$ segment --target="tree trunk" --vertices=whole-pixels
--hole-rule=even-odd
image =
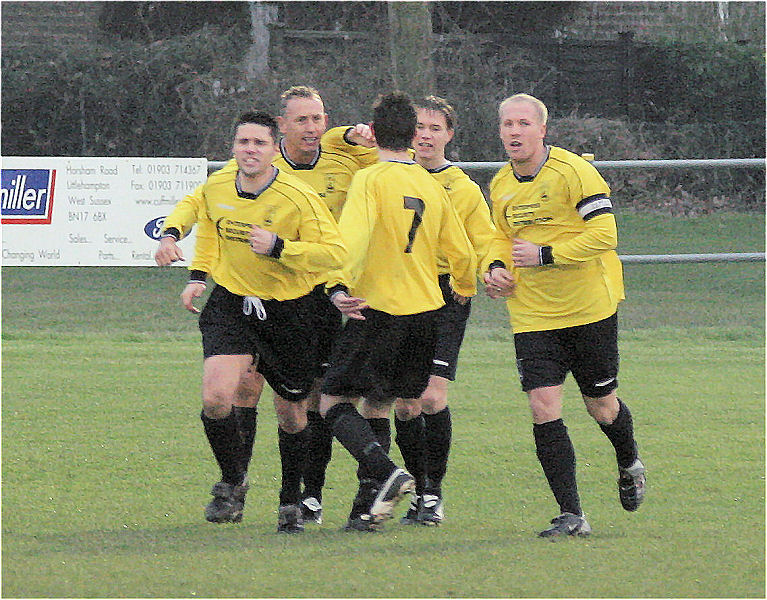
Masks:
[[[248,81],[265,80],[269,73],[269,60],[270,38],[269,24],[277,20],[277,7],[269,3],[257,1],[249,1],[249,10],[251,21],[251,36],[252,42],[245,56],[244,63],[245,76]]]
[[[430,3],[421,1],[388,1],[389,29],[389,50],[391,62],[392,83],[394,88],[406,92],[413,98],[435,93],[435,82],[434,69],[431,55],[433,44],[433,38]]]

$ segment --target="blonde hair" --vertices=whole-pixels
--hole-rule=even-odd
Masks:
[[[507,98],[500,103],[498,111],[500,115],[505,106],[513,102],[525,101],[534,106],[542,124],[546,126],[548,117],[548,109],[542,101],[531,95],[522,93],[518,93]]]
[[[301,98],[316,99],[322,102],[322,99],[319,93],[315,88],[303,85],[295,85],[284,91],[280,96],[281,108],[281,112],[285,113],[288,101],[294,98]]]

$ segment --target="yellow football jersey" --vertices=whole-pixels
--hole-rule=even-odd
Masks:
[[[272,162],[281,170],[299,177],[313,188],[325,202],[338,222],[353,175],[360,169],[376,163],[378,159],[377,149],[349,144],[343,137],[349,126],[330,128],[321,138],[320,150],[315,160],[308,164],[298,164],[289,159],[281,144],[280,155]]]
[[[340,126],[328,130],[321,138],[320,150],[315,161],[310,164],[298,164],[291,161],[285,154],[281,146],[279,154],[272,163],[283,172],[294,175],[311,186],[325,202],[337,222],[338,221],[352,177],[357,170],[376,163],[378,158],[378,149],[347,143],[344,137],[350,126]],[[201,202],[198,194],[200,187],[177,203],[172,213],[173,221],[184,226],[179,228],[183,238],[189,234],[199,211]],[[195,254],[188,268],[209,273],[213,271],[213,256],[204,252],[212,247],[196,248]],[[238,169],[236,161],[231,158],[217,173],[236,173]]]
[[[235,294],[257,296],[263,299],[287,300],[303,296],[312,290],[319,278],[340,267],[345,256],[345,249],[335,221],[326,206],[314,190],[302,181],[277,169],[272,182],[258,194],[238,192],[235,182],[237,171],[223,169],[214,173],[165,220],[164,229],[177,228],[184,236],[191,227],[190,221],[195,213],[198,226],[195,255],[206,258],[213,280]],[[254,224],[275,233],[285,242],[278,259],[254,253],[249,245],[249,233]]]
[[[617,229],[612,210],[609,187],[593,165],[577,155],[561,148],[550,147],[548,158],[536,175],[517,178],[509,162],[496,175],[490,185],[493,219],[498,232],[483,263],[483,271],[494,260],[502,260],[513,274],[517,283],[515,294],[507,301],[513,332],[521,332],[557,329],[591,323],[611,316],[624,296],[622,267],[615,251],[617,244]],[[552,248],[553,264],[537,267],[515,268],[511,259],[511,245],[515,237]]]
[[[455,165],[450,164],[429,171],[445,189],[463,225],[476,253],[478,267],[480,266],[488,250],[495,233],[489,208],[481,189],[467,174]],[[449,272],[449,266],[446,258],[441,254],[438,259],[438,273],[443,274]]]
[[[476,255],[461,223],[443,187],[423,167],[413,162],[385,161],[359,171],[353,178],[339,225],[348,252],[343,274],[329,281],[328,288],[339,282],[345,284],[353,295],[365,299],[370,307],[394,315],[415,314],[439,308],[444,302],[438,283],[437,256],[441,251],[446,257],[453,280],[454,289],[461,295],[472,296],[476,293]]]

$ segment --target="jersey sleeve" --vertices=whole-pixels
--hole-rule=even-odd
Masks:
[[[461,194],[461,204],[463,209],[458,212],[462,218],[463,224],[469,239],[475,251],[477,261],[478,273],[482,273],[481,269],[484,259],[488,253],[496,232],[488,205],[480,188],[477,184],[467,177],[466,182],[461,185],[457,193]]]
[[[334,272],[328,282],[328,287],[338,284],[342,284],[349,288],[353,287],[363,272],[367,257],[367,250],[377,218],[377,212],[375,208],[375,198],[365,192],[369,182],[367,174],[359,173],[353,178],[349,188],[345,205],[339,223],[339,229],[348,253],[343,269]]]
[[[494,193],[494,189],[499,179],[500,174],[495,176],[491,183],[491,198],[493,198],[491,214],[494,227],[494,233],[488,244],[488,248],[486,253],[480,263],[479,268],[480,272],[484,273],[492,262],[497,261],[503,262],[509,271],[513,271],[513,261],[511,255],[511,232],[504,215],[506,203],[499,200]]]
[[[202,271],[211,274],[219,258],[219,247],[217,238],[215,225],[208,216],[207,211],[203,205],[198,215],[194,254],[193,258],[188,268],[192,271]]]
[[[205,203],[205,184],[202,184],[176,204],[172,212],[166,219],[163,226],[163,232],[173,228],[179,231],[182,239],[189,235],[193,228],[197,223],[197,232],[193,259],[187,268],[191,270],[198,270],[211,273],[214,265],[218,258],[218,247],[215,234],[215,226],[206,218],[207,214]]]
[[[577,236],[552,246],[552,255],[555,264],[571,264],[583,262],[593,259],[608,251],[613,250],[617,247],[617,226],[614,217],[611,213],[599,215],[585,222],[585,230]]]
[[[439,234],[439,246],[441,251],[447,259],[450,268],[452,288],[459,294],[465,297],[470,297],[476,294],[476,280],[477,260],[475,251],[463,225],[450,200],[445,192],[443,216]]]
[[[613,250],[617,247],[617,228],[613,213],[612,203],[610,199],[610,188],[593,165],[584,160],[579,160],[569,182],[570,194],[570,201],[584,222],[584,231],[576,236],[552,246],[552,254],[555,264],[573,264],[591,260],[608,251]]]
[[[190,194],[185,195],[174,207],[170,215],[165,219],[162,230],[163,234],[169,229],[174,228],[179,231],[182,239],[188,235],[197,221],[199,212],[204,203],[204,184],[201,184]]]
[[[304,193],[304,198],[301,204],[301,217],[298,240],[283,240],[283,247],[279,260],[285,266],[297,271],[316,273],[330,273],[340,268],[346,255],[346,250],[335,220],[325,204],[314,191]]]
[[[347,131],[353,128],[350,126],[341,126],[329,129],[322,137],[321,142],[323,148],[333,151],[341,152],[347,155],[357,164],[360,169],[374,164],[378,161],[378,152],[376,148],[371,148],[356,144],[350,144],[344,137]]]
[[[190,271],[203,271],[208,274],[212,273],[219,256],[218,240],[216,236],[216,226],[210,218],[205,201],[205,195],[203,189],[200,195],[200,201],[197,207],[197,213],[195,217],[197,224],[197,232],[194,243],[194,255],[191,262],[188,267]]]

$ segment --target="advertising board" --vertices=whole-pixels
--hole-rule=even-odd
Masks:
[[[207,179],[207,160],[203,158],[183,158],[3,157],[0,197],[2,204],[2,266],[152,266],[162,223],[178,201]],[[194,255],[194,232],[180,243],[187,261],[176,263],[184,267]]]

